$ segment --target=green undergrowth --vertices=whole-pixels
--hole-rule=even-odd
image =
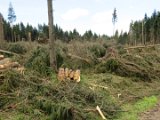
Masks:
[[[58,43],[58,40],[56,43],[58,49],[56,49],[57,61],[58,62],[57,67],[68,67],[74,69],[80,68],[81,72],[81,79],[80,83],[76,83],[73,81],[69,81],[61,82],[57,80],[56,74],[51,71],[49,67],[49,54],[47,45],[44,46],[35,44],[33,48],[28,43],[26,47],[27,51],[23,51],[24,55],[20,56],[16,60],[26,67],[24,75],[12,70],[8,70],[0,72],[0,120],[47,120],[100,120],[101,118],[99,114],[95,110],[97,105],[100,107],[107,119],[112,120],[114,119],[119,120],[136,120],[138,117],[138,113],[143,111],[155,105],[157,99],[154,95],[159,95],[160,87],[159,77],[160,79],[159,60],[160,56],[156,53],[152,54],[144,53],[135,54],[138,52],[133,53],[133,55],[129,55],[125,52],[122,52],[122,57],[112,58],[105,60],[101,62],[97,62],[97,57],[102,57],[106,54],[105,47],[97,43],[91,43],[71,42],[70,44]],[[12,51],[22,55],[21,50],[24,48],[13,44]],[[21,46],[26,45],[21,42]],[[146,97],[151,96],[153,97]]]
[[[154,96],[149,99],[147,98],[140,100],[142,97],[147,96],[155,95],[159,93],[159,81],[153,81],[152,83],[144,82],[136,82],[130,78],[122,77],[110,73],[98,74],[81,74],[81,83],[76,83],[72,81],[60,82],[56,80],[56,76],[53,72],[50,77],[44,77],[34,71],[27,70],[24,75],[19,74],[14,71],[7,71],[1,74],[3,77],[0,78],[0,87],[1,91],[0,102],[0,108],[3,112],[0,113],[0,118],[4,120],[26,120],[30,119],[39,120],[72,120],[100,120],[101,118],[98,113],[93,111],[91,111],[96,109],[97,104],[101,109],[105,116],[109,119],[119,119],[123,116],[127,116],[130,111],[133,118],[140,112],[144,111],[149,106],[153,105],[157,99],[156,100]],[[118,98],[118,94],[122,95]],[[12,106],[17,105],[13,109]],[[135,102],[139,100],[141,102]],[[122,112],[126,110],[128,112]]]
[[[119,118],[115,120],[138,120],[138,115],[143,112],[148,110],[155,106],[157,104],[158,100],[156,96],[152,96],[150,97],[146,97],[140,100],[133,104],[127,104],[123,106],[123,108],[124,112],[122,112]]]
[[[73,81],[60,82],[56,79],[56,75],[53,73],[51,79],[42,76],[34,71],[27,70],[24,75],[22,75],[14,71],[9,70],[2,73],[2,77],[0,79],[1,84],[0,85],[1,94],[0,99],[0,109],[3,113],[0,113],[0,118],[6,120],[7,120],[6,114],[12,118],[13,120],[15,115],[15,119],[22,119],[26,120],[31,119],[37,119],[42,118],[46,120],[83,120],[88,119],[86,120],[100,119],[100,115],[91,110],[95,110],[97,105],[100,107],[104,114],[108,118],[116,118],[117,112],[120,108],[115,99],[111,96],[109,91],[102,88],[92,86],[88,80],[88,76],[82,74],[81,83],[76,83]],[[15,114],[9,114],[14,110]]]

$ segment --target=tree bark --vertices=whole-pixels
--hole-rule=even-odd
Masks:
[[[57,71],[56,63],[56,59],[55,46],[55,41],[54,30],[53,15],[53,11],[52,0],[47,0],[48,4],[48,13],[49,27],[49,45],[50,59],[50,67],[55,71]]]
[[[0,12],[0,42],[4,41],[4,37],[3,24],[3,18]]]

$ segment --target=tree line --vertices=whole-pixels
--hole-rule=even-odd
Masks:
[[[160,43],[160,12],[159,12],[155,10],[152,14],[151,17],[148,17],[146,13],[144,17],[142,20],[131,22],[130,25],[129,32],[124,32],[118,33],[118,31],[115,32],[114,36],[110,37],[106,35],[98,35],[90,30],[86,31],[82,36],[76,29],[74,29],[71,31],[65,31],[60,27],[56,24],[54,27],[55,39],[57,39],[61,40],[65,42],[68,42],[72,40],[92,40],[103,39],[107,40],[112,39],[116,40],[119,44],[127,44],[131,46],[136,45],[158,44]],[[31,25],[30,24],[24,25],[23,22],[11,26],[11,24],[5,20],[3,20],[4,22],[3,27],[4,25],[4,36],[5,40],[10,41],[27,41],[29,40],[29,34],[31,34],[31,40],[33,41],[43,39],[48,39],[49,37],[49,32],[48,25],[44,24],[39,24],[38,27],[34,27]],[[12,40],[12,36],[13,36],[13,40]]]
[[[4,32],[4,36],[5,40],[10,41],[14,41],[12,42],[19,41],[28,41],[29,39],[29,34],[31,34],[31,40],[33,41],[41,39],[48,39],[49,37],[49,32],[48,25],[44,24],[38,24],[38,27],[34,27],[31,25],[30,24],[24,25],[23,22],[15,24],[16,25],[11,26],[10,23],[5,20],[3,20],[4,22],[3,21]],[[54,27],[55,39],[57,39],[61,40],[65,42],[69,42],[71,40],[94,40],[103,38],[107,39],[110,38],[106,35],[103,35],[101,36],[94,33],[90,30],[88,30],[82,35],[75,29],[74,29],[71,31],[65,31],[60,27],[56,24]],[[13,36],[13,40],[12,38]]]
[[[132,46],[140,45],[155,44],[160,44],[160,12],[159,12],[155,10],[154,11],[151,16],[152,17],[148,17],[147,14],[145,14],[143,19],[138,21],[134,21],[133,23],[133,20],[130,24],[129,32],[128,33],[124,33],[120,35],[118,40],[119,40],[118,42],[122,44],[128,44]]]

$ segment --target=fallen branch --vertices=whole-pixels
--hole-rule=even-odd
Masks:
[[[126,50],[130,49],[143,48],[148,48],[160,45],[160,44],[157,44],[153,45],[149,45],[143,46],[145,45],[141,46],[135,46],[123,48]]]
[[[8,51],[0,49],[0,53],[4,53],[10,55],[18,55],[18,56],[20,55],[9,51]]]
[[[102,89],[108,90],[108,87],[100,85],[97,85],[92,83],[91,85],[95,87],[104,88]]]
[[[85,61],[85,62],[90,64],[90,60],[88,59],[83,58],[79,56],[73,55],[69,53],[68,56],[69,57],[76,59],[78,59],[84,61]]]
[[[97,110],[96,109],[86,108],[88,109],[84,109],[84,111],[91,112],[97,112]]]
[[[26,103],[27,99],[27,98],[18,103],[12,104],[9,105],[4,108],[5,109],[0,110],[0,112],[4,111],[8,111],[9,110],[14,109],[19,105],[25,103]]]
[[[99,107],[98,105],[96,108],[96,109],[102,118],[104,120],[108,120],[106,118]]]

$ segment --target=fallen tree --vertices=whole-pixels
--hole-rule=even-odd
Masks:
[[[143,68],[143,67],[136,64],[128,61],[124,59],[112,58],[111,58],[106,61],[104,61],[97,66],[96,69],[97,72],[103,72],[101,73],[108,72],[112,72],[118,74],[116,75],[131,77],[136,77],[141,79],[145,81],[150,81],[152,79],[153,75],[151,75],[149,71],[146,70],[148,69]]]

